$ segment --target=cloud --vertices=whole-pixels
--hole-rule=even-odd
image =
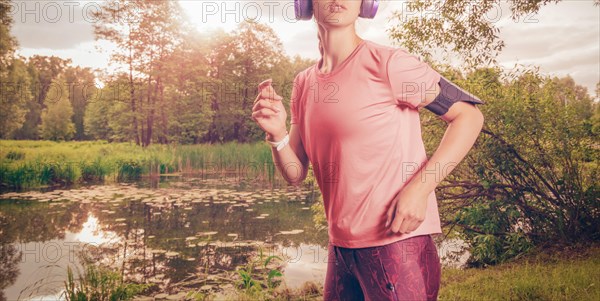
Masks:
[[[93,27],[93,23],[94,19],[92,13],[99,8],[99,4],[94,2],[76,1],[27,1],[20,0],[11,2],[11,8],[10,12],[14,22],[12,30],[12,34],[17,37],[21,47],[28,48],[67,49],[73,48],[82,43],[94,40]]]
[[[588,87],[588,91],[594,91],[595,85],[600,79],[600,27],[600,12],[591,1],[562,1],[558,4],[550,3],[542,7],[538,14],[524,17],[515,22],[510,18],[508,5],[503,1],[500,7],[502,16],[495,24],[501,29],[500,35],[506,46],[497,60],[503,66],[511,69],[515,62],[540,66],[541,71],[560,76],[570,74],[578,84]],[[21,55],[34,54],[58,55],[62,57],[72,56],[74,63],[95,68],[109,65],[107,55],[94,55],[91,49],[94,42],[92,14],[103,1],[12,1],[13,31],[22,48]],[[233,30],[238,20],[253,18],[272,27],[281,39],[287,54],[291,56],[298,55],[314,59],[320,56],[317,48],[316,27],[314,21],[293,21],[293,1],[257,1],[179,0],[188,18],[200,31],[216,27]],[[374,19],[358,19],[357,31],[361,37],[383,45],[394,46],[386,31],[392,23],[389,19],[393,11],[401,10],[406,1],[382,0],[378,14]]]
[[[500,36],[505,42],[505,47],[498,60],[504,67],[511,68],[515,63],[540,66],[540,71],[549,75],[562,76],[571,75],[577,84],[587,87],[590,94],[594,96],[595,86],[600,79],[600,10],[594,7],[592,1],[564,1],[557,5],[545,5],[536,16],[528,18],[530,22],[524,22],[524,18],[517,22],[503,22]]]
[[[67,49],[35,48],[26,48],[22,47],[18,49],[17,54],[26,57],[30,57],[34,55],[51,56],[56,56],[65,59],[72,59],[72,65],[77,66],[89,67],[93,69],[104,69],[109,67],[110,55],[115,46],[112,43],[104,42],[87,41],[79,44],[71,48]],[[97,49],[101,45],[104,50],[101,51]]]

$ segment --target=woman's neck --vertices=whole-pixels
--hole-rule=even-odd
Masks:
[[[337,28],[326,30],[322,28],[319,28],[319,32],[323,53],[318,65],[319,70],[323,73],[329,73],[332,71],[351,54],[362,41],[362,39],[357,35],[353,26],[342,28]]]

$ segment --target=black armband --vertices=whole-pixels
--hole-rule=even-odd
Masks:
[[[466,101],[475,104],[485,104],[480,99],[471,94],[457,86],[442,76],[441,77],[439,83],[440,88],[440,92],[436,98],[430,103],[425,107],[436,115],[440,116],[445,114],[453,104],[459,101]]]

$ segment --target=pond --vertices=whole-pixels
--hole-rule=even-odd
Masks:
[[[142,283],[154,283],[160,292],[171,292],[197,290],[217,292],[233,288],[237,268],[244,266],[261,252],[264,256],[277,255],[281,260],[272,260],[267,269],[278,267],[283,272],[282,284],[294,289],[309,281],[320,284],[324,280],[327,262],[327,230],[319,227],[314,222],[311,207],[316,201],[319,192],[314,189],[288,187],[274,188],[240,182],[177,177],[161,181],[89,186],[66,190],[12,192],[0,194],[0,288],[4,289],[0,299],[55,299],[62,293],[68,266],[77,269],[84,258],[114,268],[128,280]],[[464,256],[453,260],[459,263],[466,261]],[[439,252],[445,252],[450,248],[444,247]]]

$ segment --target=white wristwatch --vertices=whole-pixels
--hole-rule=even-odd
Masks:
[[[276,147],[277,151],[279,151],[285,147],[289,142],[289,135],[287,131],[285,136],[282,140],[278,142],[274,142],[270,141],[266,138],[265,137],[266,142],[270,144],[272,147]]]

